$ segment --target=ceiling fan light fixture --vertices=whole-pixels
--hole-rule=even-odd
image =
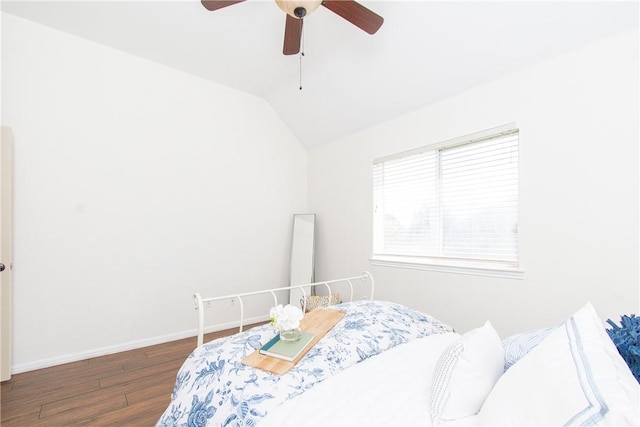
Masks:
[[[275,1],[279,8],[292,17],[297,19],[301,19],[308,16],[314,11],[321,5],[323,0],[275,0]]]

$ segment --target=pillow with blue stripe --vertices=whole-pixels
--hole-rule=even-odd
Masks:
[[[518,334],[506,338],[502,343],[504,350],[504,369],[505,371],[535,347],[541,343],[556,327],[551,327],[549,328],[539,329]]]
[[[573,425],[580,426],[603,425],[640,425],[640,387],[614,345],[607,335],[602,322],[591,304],[587,304],[573,315],[562,325],[556,328],[538,345],[502,375],[485,401],[476,420],[479,425]]]
[[[445,349],[441,355],[436,365],[433,376],[430,405],[432,419],[435,423],[460,419],[476,414],[480,409],[486,397],[502,373],[504,356],[501,340],[491,323],[487,321],[484,326],[468,332]]]

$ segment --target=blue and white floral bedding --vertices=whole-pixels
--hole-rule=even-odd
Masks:
[[[159,420],[156,426],[255,426],[273,408],[313,387],[317,383],[359,362],[400,344],[437,333],[452,332],[452,328],[428,315],[394,303],[379,301],[357,301],[334,306],[347,312],[345,317],[318,342],[292,370],[281,376],[243,365],[242,360],[272,338],[275,333],[269,325],[260,326],[232,336],[212,341],[194,350],[178,372],[171,402]]]

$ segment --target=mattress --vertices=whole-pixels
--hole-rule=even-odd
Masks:
[[[451,327],[428,315],[398,304],[382,301],[357,301],[338,305],[334,308],[346,311],[345,317],[315,345],[292,370],[280,376],[245,365],[241,361],[272,339],[276,332],[267,325],[258,327],[230,337],[213,341],[197,348],[186,360],[177,375],[171,402],[158,422],[157,426],[196,425],[255,425],[280,405],[307,393],[326,380],[343,374],[364,361],[371,360],[395,347],[436,334],[452,332]]]

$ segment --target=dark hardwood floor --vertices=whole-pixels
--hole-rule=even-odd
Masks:
[[[153,426],[169,403],[177,371],[196,345],[196,337],[99,357],[14,375],[11,380],[1,383],[0,423],[3,427],[91,425],[96,426]],[[237,328],[206,335],[205,342],[237,332]]]

